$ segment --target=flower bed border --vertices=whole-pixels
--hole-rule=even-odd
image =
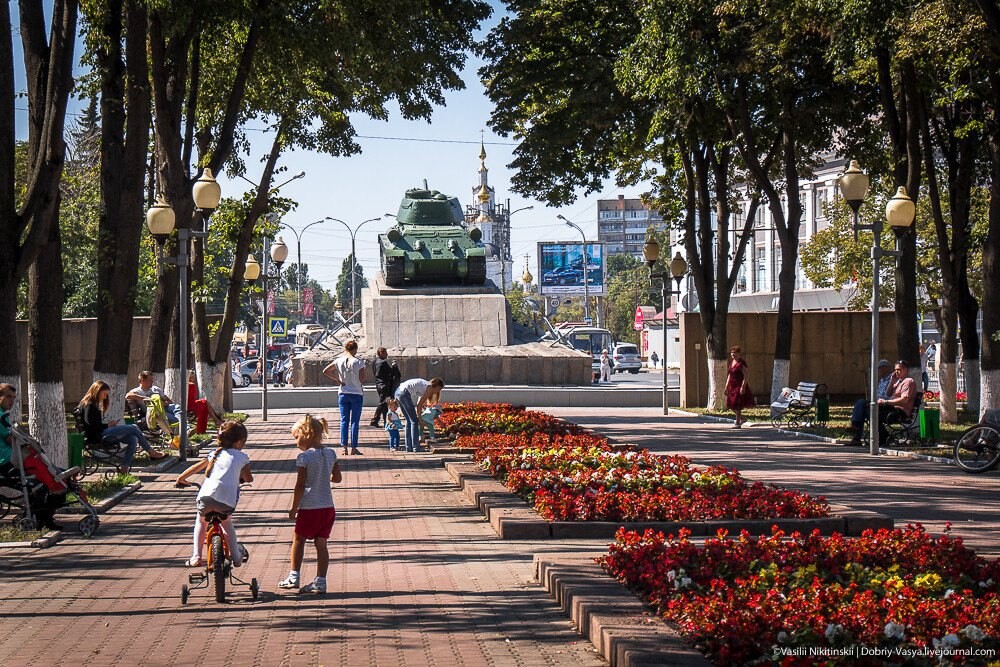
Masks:
[[[577,632],[590,641],[601,655],[613,666],[668,665],[706,666],[711,664],[701,652],[685,643],[681,635],[654,613],[633,593],[610,577],[590,556],[554,556],[536,553],[533,564],[535,578],[555,600],[574,625]]]
[[[523,500],[475,463],[468,462],[444,461],[444,466],[469,501],[478,508],[501,539],[612,539],[619,527],[640,532],[648,528],[674,535],[682,528],[690,530],[692,536],[714,536],[720,528],[728,530],[731,534],[746,530],[753,535],[769,535],[774,525],[784,531],[806,533],[816,529],[826,536],[835,532],[850,536],[858,536],[866,529],[893,528],[893,519],[879,513],[831,504],[831,517],[803,519],[794,518],[774,519],[736,519],[693,522],[677,522],[547,521]]]

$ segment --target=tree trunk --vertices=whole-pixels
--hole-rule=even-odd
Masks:
[[[182,388],[187,389],[184,385],[186,378],[180,378],[179,353],[180,347],[179,342],[178,311],[176,302],[170,320],[174,325],[170,327],[168,332],[169,340],[167,345],[162,387],[168,396],[175,402],[180,402],[180,392]]]
[[[58,222],[59,201],[57,197],[49,206],[37,209],[36,215],[49,216],[49,234],[45,248],[31,265],[28,277],[29,318],[28,323],[28,353],[27,357],[29,429],[32,434],[43,446],[55,465],[66,468],[68,461],[68,448],[64,416],[66,407],[63,384],[62,328],[62,307],[64,299],[60,233]]]
[[[991,164],[990,200],[988,218],[988,232],[983,248],[983,284],[989,286],[1000,286],[1000,76],[995,75],[991,77],[992,109],[993,114],[988,141]],[[983,330],[982,335],[980,417],[988,409],[1000,409],[1000,289],[984,289],[983,300]]]
[[[957,423],[956,393],[957,389],[957,316],[954,310],[949,304],[949,299],[944,295],[939,321],[941,340],[938,352],[939,365],[938,363],[941,414],[940,418],[942,423]]]
[[[774,362],[771,381],[770,403],[776,400],[784,387],[789,386],[795,285],[795,271],[798,252],[798,224],[793,231],[790,226],[786,235],[791,238],[782,240],[781,249],[781,268],[779,274],[779,295],[777,325],[774,351]]]
[[[146,12],[133,0],[112,0],[102,26],[107,50],[98,51],[98,59],[102,73],[101,120],[101,211],[98,255],[97,332],[98,343],[94,366],[94,377],[107,382],[111,388],[110,419],[121,419],[124,409],[135,302],[135,285],[138,274],[139,249],[143,222],[145,166],[148,150],[150,108],[145,45]],[[122,14],[126,14],[128,27],[125,33],[127,62],[123,58],[121,43],[123,29]]]
[[[912,225],[899,240],[898,246],[903,255],[896,261],[895,280],[895,314],[898,357],[914,363],[919,360],[919,334],[916,289],[916,234]],[[921,179],[921,168],[919,96],[914,65],[908,60],[901,68],[901,88],[904,122],[901,149],[906,152],[897,154],[896,185],[905,185],[910,198],[917,204]],[[919,363],[915,368],[911,367],[911,377],[916,371],[916,378],[919,382]]]

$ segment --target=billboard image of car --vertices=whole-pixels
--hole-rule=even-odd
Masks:
[[[584,247],[582,242],[544,242],[538,244],[540,294],[545,295],[583,296],[585,292],[584,279],[585,263],[588,282],[586,288],[590,295],[602,297],[605,293],[604,262],[604,244],[587,242],[586,261],[584,257]]]

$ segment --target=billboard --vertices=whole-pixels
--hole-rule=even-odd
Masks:
[[[584,279],[584,255],[582,242],[543,242],[538,244],[538,261],[540,294],[547,295],[583,296],[585,292]],[[587,291],[591,296],[602,296],[606,293],[604,262],[604,244],[588,242],[586,255]]]

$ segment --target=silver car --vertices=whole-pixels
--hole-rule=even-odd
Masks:
[[[627,343],[620,343],[614,347],[614,351],[613,355],[614,365],[612,372],[623,372],[627,371],[633,374],[638,374],[642,364],[636,345]]]

